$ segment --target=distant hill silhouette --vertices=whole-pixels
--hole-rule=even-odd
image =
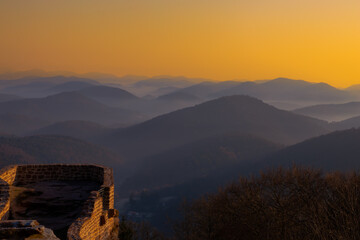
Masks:
[[[100,85],[98,86],[93,86],[81,89],[75,92],[79,93],[85,96],[105,104],[111,106],[121,106],[126,107],[129,102],[135,102],[140,101],[140,99],[134,95],[129,92],[119,88]]]
[[[86,97],[80,94],[71,92],[72,93],[62,93],[44,98],[34,99],[26,99],[2,103],[0,103],[0,114],[16,114],[49,121],[54,122],[72,120],[81,120],[97,122],[103,124],[129,123],[132,122],[141,121],[142,117],[141,115],[131,111],[115,108],[111,108],[96,101]]]
[[[355,116],[357,117],[350,118],[342,121],[336,122],[331,123],[331,125],[334,129],[339,130],[343,130],[353,128],[359,128],[360,126],[360,116]]]
[[[348,91],[338,89],[325,83],[313,83],[301,80],[296,80],[285,78],[278,78],[273,80],[253,81],[235,81],[213,82],[202,82],[176,91],[179,92],[188,93],[203,99],[214,99],[219,97],[235,95],[246,95],[258,98],[268,102],[273,102],[277,104],[277,106],[303,106],[320,103],[330,102],[342,102],[356,99],[354,95]]]
[[[192,102],[196,102],[200,100],[199,98],[193,95],[183,92],[173,92],[175,93],[171,93],[163,95],[158,97],[157,100],[166,101],[179,101]]]
[[[79,92],[83,95],[92,98],[96,99],[111,98],[117,98],[121,100],[132,100],[137,99],[139,98],[129,92],[119,88],[112,87],[100,85],[101,86],[92,86],[85,88],[82,89],[77,92]]]
[[[203,82],[184,88],[177,91],[178,92],[190,94],[196,96],[200,98],[207,99],[211,98],[213,93],[219,92],[226,89],[230,89],[237,86],[241,84],[243,82],[229,81],[226,81],[222,82]],[[223,95],[221,96],[225,96],[227,95]],[[215,96],[215,98],[217,97],[219,96]],[[230,94],[233,95],[235,94]]]
[[[294,164],[298,166],[314,167],[325,171],[332,170],[351,171],[353,170],[358,171],[360,168],[360,163],[359,159],[360,153],[360,149],[359,145],[360,141],[360,129],[351,129],[349,130],[339,131],[318,137],[313,138],[292,146],[285,148],[267,159],[267,164],[270,166],[278,165],[285,166],[290,166]]]
[[[360,84],[355,84],[357,85],[353,85],[345,89],[345,91],[346,91],[353,96],[353,98],[357,101],[359,101],[360,99]]]
[[[198,102],[199,101],[189,101],[181,100],[175,96],[172,98],[171,96],[162,98],[154,99],[148,99],[140,98],[123,89],[105,86],[95,86],[76,91],[76,92],[95,100],[102,103],[112,107],[117,107],[130,110],[141,113],[148,118],[157,116],[166,113],[189,106]]]
[[[101,82],[109,82],[117,84],[128,84],[148,78],[145,76],[128,75],[122,76],[120,77],[112,74],[106,73],[92,72],[88,72],[90,73],[78,74],[72,74],[72,76],[76,76],[79,77],[92,79]]]
[[[156,77],[150,78],[143,80],[141,80],[133,84],[133,86],[140,87],[167,87],[171,86],[176,87],[185,87],[191,85],[192,83],[188,78],[182,77],[176,77],[162,76],[164,77],[159,76],[161,77]]]
[[[145,158],[140,165],[140,169],[131,177],[124,182],[120,188],[124,191],[132,191],[153,188],[157,188],[179,184],[194,179],[207,176],[219,171],[223,171],[231,168],[241,163],[245,164],[249,162],[254,162],[280,149],[281,146],[253,136],[245,135],[230,134],[211,137],[200,141],[192,142],[180,147],[155,155]]]
[[[271,94],[279,93],[283,94],[283,92],[288,91],[293,91],[311,84],[307,82],[300,80],[294,80],[283,78],[279,78],[272,80],[258,83],[256,82],[244,82],[232,88],[225,89],[211,95],[216,97],[223,96],[238,94],[245,94],[256,97],[262,98],[266,100],[270,97],[279,97],[277,96],[271,96]]]
[[[153,99],[160,96],[175,92],[183,88],[170,86],[169,87],[165,87],[157,88],[156,90],[152,91],[151,91],[146,95],[149,96],[153,96]],[[142,96],[145,97],[147,96]]]
[[[337,121],[346,119],[360,115],[360,102],[347,102],[349,103],[337,104],[325,104],[306,107],[294,110],[294,112],[300,114],[309,116],[326,120],[331,121]]]
[[[77,73],[69,71],[47,71],[36,69],[32,69],[32,70],[12,72],[6,72],[0,74],[0,86],[2,83],[6,83],[10,81],[14,80],[18,81],[24,79],[33,79],[38,78],[62,76],[67,77],[73,77],[89,79],[101,82],[110,82],[118,84],[120,83],[127,84],[131,84],[141,80],[144,80],[150,78],[145,76],[127,75],[120,77],[112,74],[106,73],[93,72],[83,73]]]
[[[218,174],[214,173],[209,175],[204,175],[176,185],[170,185],[161,189],[145,190],[138,195],[134,195],[133,199],[140,199],[130,202],[129,211],[149,211],[154,214],[148,220],[157,227],[165,229],[168,216],[174,215],[174,218],[179,217],[176,214],[184,199],[190,200],[196,198],[201,198],[200,194],[211,194],[215,192],[220,188],[223,189],[224,185],[232,183],[240,177],[249,177],[249,179],[254,179],[250,176],[257,176],[265,171],[273,168],[279,166],[286,168],[291,167],[295,164],[299,167],[313,167],[318,169],[322,169],[323,173],[330,171],[359,171],[360,167],[360,163],[359,159],[360,151],[359,145],[360,141],[360,129],[353,129],[349,130],[335,132],[322,136],[313,138],[292,146],[287,147],[271,154],[263,160],[254,163],[250,162],[229,168],[225,171],[220,168]],[[305,178],[308,183],[312,183],[306,174]],[[270,184],[275,183],[279,183],[279,181],[266,181]],[[243,199],[240,195],[235,199]],[[153,181],[148,179],[149,185]],[[169,199],[165,203],[164,199]],[[259,216],[255,215],[255,220]],[[290,196],[286,194],[282,196]],[[354,176],[349,174],[348,176]]]
[[[360,91],[360,84],[357,84],[353,85],[345,89],[347,91]]]
[[[0,93],[14,94],[23,97],[31,98],[36,97],[44,97],[56,93],[62,92],[62,88],[65,89],[70,89],[74,90],[79,89],[80,82],[84,83],[93,84],[98,84],[98,82],[94,80],[85,78],[72,77],[56,76],[50,77],[28,77],[15,80],[0,80]],[[69,83],[70,84],[64,84]]]
[[[143,114],[147,116],[153,117],[176,110],[193,105],[201,101],[196,97],[188,94],[178,93],[173,93],[162,96],[155,99],[148,99],[140,98],[125,90],[116,87],[112,87],[99,85],[86,88],[80,90],[75,92],[100,102],[109,106],[132,110]]]
[[[51,121],[34,118],[37,116],[31,117],[22,115],[14,114],[1,114],[0,117],[0,133],[20,135],[23,135],[29,132],[45,126],[51,123],[49,122]]]
[[[351,97],[347,91],[340,90],[325,83],[312,83],[301,80],[295,80],[283,78],[281,78],[259,83],[253,82],[245,82],[237,86],[214,93],[209,96],[214,97],[227,96],[237,94],[243,94],[255,97],[263,100],[272,101],[276,100],[289,101],[312,101],[316,102],[339,101],[345,101],[350,99]]]
[[[350,99],[351,98],[346,91],[340,90],[326,83],[315,83],[300,89],[299,93],[293,92],[294,99],[295,98],[300,99],[304,99],[316,101],[345,101]]]
[[[66,71],[54,71],[48,72],[43,70],[37,69],[30,69],[32,70],[18,71],[1,73],[0,76],[0,81],[16,80],[28,78],[37,78],[44,77],[63,76],[74,76],[74,73]]]
[[[55,86],[56,86],[56,84],[51,82],[41,81],[35,81],[37,82],[33,82],[6,87],[0,90],[1,93],[17,95],[22,97],[25,98],[39,97],[43,97],[47,95],[46,90]],[[18,80],[14,80],[12,81],[16,81]]]
[[[142,97],[146,95],[154,95],[151,93],[153,93],[160,89],[169,88],[182,88],[190,86],[196,83],[207,81],[206,79],[197,79],[184,77],[164,76],[154,76],[156,77],[147,78],[143,79],[132,84],[126,86],[126,91],[127,90],[137,95]]]
[[[50,95],[56,94],[64,92],[75,91],[94,86],[94,83],[85,82],[81,81],[71,81],[63,83],[62,83],[50,88],[45,91]]]
[[[98,136],[106,133],[112,130],[96,123],[85,121],[78,121],[74,120],[72,121],[58,122],[36,130],[31,132],[30,135],[60,135],[72,137],[85,140],[90,140]]]
[[[0,92],[0,102],[6,102],[15,100],[19,100],[22,98],[20,97],[15,95],[9,94],[1,94]]]
[[[101,147],[79,140],[73,138],[56,136],[32,136],[30,137],[0,137],[0,167],[13,164],[20,164],[35,163],[39,164],[58,163],[67,163],[71,164],[78,163],[92,163],[113,166],[118,166],[122,163],[122,159],[117,155]]]
[[[310,137],[319,135],[328,131],[326,122],[277,109],[257,99],[245,96],[230,96],[206,102],[196,106],[183,109],[160,116],[140,124],[115,132],[107,137],[104,141],[110,146],[122,153],[123,157],[138,158],[157,153],[191,142],[219,134],[234,132],[252,134],[277,142],[289,144],[301,141]]]

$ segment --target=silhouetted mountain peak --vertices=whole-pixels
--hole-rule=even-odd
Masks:
[[[260,105],[264,104],[270,107],[273,107],[269,105],[264,103],[263,101],[256,98],[245,95],[234,95],[230,96],[227,96],[223,97],[213,100],[207,102],[202,104],[203,105],[228,105],[234,107],[238,106],[239,105],[246,105],[250,104],[255,105],[260,104]]]
[[[137,122],[144,116],[132,111],[119,108],[114,108],[104,105],[104,104],[75,92],[64,92],[58,94],[49,96],[44,98],[26,99],[0,103],[0,114],[16,114],[28,116],[32,118],[37,118],[53,122],[55,121],[78,120],[84,120],[96,122],[107,125],[108,124],[115,124],[131,122],[133,120]]]
[[[65,104],[67,103],[69,104],[82,103],[97,104],[102,105],[102,104],[81,94],[76,92],[63,92],[58,94],[49,96],[43,99],[46,101],[57,102],[57,103],[61,102]]]
[[[124,156],[143,156],[178,146],[178,145],[212,136],[236,131],[240,133],[253,134],[275,142],[290,144],[328,131],[326,122],[285,111],[280,110],[253,97],[236,95],[224,97],[206,102],[201,104],[172,112],[117,132],[108,139],[109,145],[114,146],[120,150]]]
[[[100,85],[98,86],[92,86],[79,90],[78,92],[86,96],[97,98],[97,97],[102,98],[115,98],[119,99],[134,100],[139,98],[129,92],[119,88],[112,87]]]
[[[353,85],[345,89],[345,90],[350,91],[359,91],[360,89],[360,84],[355,84],[357,85]]]
[[[265,86],[268,85],[285,85],[300,86],[298,87],[303,86],[309,85],[312,83],[302,80],[297,80],[286,78],[281,77],[279,78],[278,78],[264,82],[264,83],[261,84]]]
[[[297,109],[294,110],[294,112],[308,116],[314,117],[322,119],[329,121],[339,121],[351,118],[360,115],[360,102],[347,102],[349,103],[335,104],[323,104],[315,105]]]
[[[318,89],[331,90],[333,90],[342,91],[326,83],[322,82],[319,83],[314,83],[310,86],[315,87]]]
[[[334,132],[307,140],[292,146],[286,148],[268,158],[268,164],[273,164],[277,165],[290,166],[294,164],[301,166],[314,167],[326,170],[343,170],[347,171],[354,170],[358,170],[360,166],[359,158],[360,152],[359,144],[360,140],[360,129],[351,129],[347,130]]]

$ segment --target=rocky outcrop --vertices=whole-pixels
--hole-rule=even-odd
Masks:
[[[36,220],[8,220],[4,221],[0,221],[0,239],[39,239],[60,240],[55,235],[51,229],[46,228],[38,223]]]

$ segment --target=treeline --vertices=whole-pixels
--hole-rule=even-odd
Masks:
[[[119,240],[170,240],[170,239],[166,237],[161,233],[145,222],[141,222],[139,223],[127,220],[123,217],[122,217],[119,222],[119,232],[118,236]]]
[[[331,173],[325,174],[317,170],[294,167],[288,170],[280,169],[265,172],[256,177],[242,178],[212,195],[205,196],[184,206],[182,219],[174,225],[174,236],[170,239],[185,240],[220,240],[259,239],[263,240],[282,239],[296,240],[309,239],[329,240],[350,239],[360,239],[360,174],[354,172],[346,174],[338,173]],[[150,230],[148,238],[132,238],[135,239],[165,239],[155,237]]]
[[[186,207],[183,221],[175,227],[176,239],[192,240],[203,239],[225,240],[254,239],[287,239],[291,240],[304,239],[360,239],[360,175],[356,173],[346,174],[337,173],[323,174],[318,170],[295,168],[288,170],[280,169],[264,173],[259,176],[248,179],[242,178],[237,182],[226,187],[214,195],[210,195],[196,201]]]

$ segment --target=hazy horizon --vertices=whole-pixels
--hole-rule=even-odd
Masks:
[[[2,30],[2,37],[0,45],[0,69],[31,69],[38,68],[50,71],[61,69],[77,72],[108,72],[119,76],[130,74],[150,76],[163,75],[181,75],[219,80],[240,79],[271,79],[282,75],[292,79],[302,79],[313,82],[325,82],[338,87],[353,85],[360,82],[359,58],[360,20],[358,16],[359,2],[352,0],[340,1],[308,0],[299,2],[283,0],[249,2],[228,0],[224,1],[166,1],[160,0],[148,1],[144,0],[132,1],[83,1],[59,2],[39,0],[31,1],[13,1],[5,0],[0,2],[0,23]]]
[[[105,72],[97,72],[93,71],[89,72],[79,72],[63,70],[54,70],[48,71],[41,69],[25,69],[15,70],[6,70],[0,71],[0,75],[14,74],[19,73],[36,72],[40,72],[46,75],[29,75],[25,74],[24,77],[43,77],[60,76],[71,77],[69,76],[78,77],[85,77],[92,74],[94,75],[99,74],[119,79],[128,77],[133,78],[135,82],[138,81],[150,79],[160,79],[165,78],[175,79],[182,78],[192,80],[196,80],[192,82],[195,84],[207,81],[217,83],[229,81],[244,82],[258,82],[269,81],[277,79],[287,79],[297,81],[305,81],[311,83],[325,83],[330,85],[339,89],[345,89],[352,86],[356,85],[360,85],[360,81],[353,84],[347,85],[337,86],[339,85],[329,83],[325,81],[310,81],[306,79],[296,79],[286,76],[281,76],[269,77],[261,79],[240,79],[242,78],[226,79],[222,80],[218,79],[207,78],[200,76],[174,75],[161,74],[157,75],[143,75],[128,73],[129,74],[118,75],[113,73]],[[12,77],[8,79],[2,78],[1,80],[15,80],[23,77]],[[96,79],[101,82],[101,79]],[[108,79],[105,79],[105,83]]]

